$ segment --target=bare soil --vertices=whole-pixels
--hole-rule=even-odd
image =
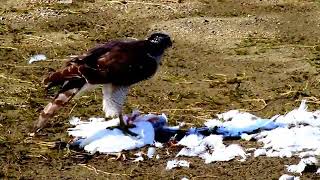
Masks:
[[[214,117],[216,113],[223,112],[233,109],[242,109],[263,117],[270,117],[279,113],[284,113],[298,106],[302,98],[308,98],[310,110],[319,109],[320,87],[319,75],[320,55],[320,1],[276,0],[157,0],[118,1],[98,0],[76,0],[71,4],[63,4],[56,0],[2,0],[0,11],[0,177],[11,179],[115,179],[180,179],[184,177],[192,179],[278,179],[285,172],[285,165],[299,162],[296,158],[286,159],[261,157],[251,158],[244,162],[235,161],[205,164],[203,160],[195,158],[182,158],[191,162],[191,167],[166,171],[166,162],[174,158],[179,149],[165,147],[159,151],[161,159],[135,163],[130,160],[116,161],[112,155],[91,155],[78,151],[71,151],[63,147],[53,147],[55,142],[68,142],[69,138],[66,132],[69,117],[76,116],[84,118],[95,116],[103,116],[101,104],[101,90],[96,90],[74,100],[54,118],[48,127],[42,131],[41,135],[30,139],[28,134],[41,109],[50,99],[53,94],[46,94],[41,81],[48,73],[61,66],[70,56],[79,54],[98,43],[112,39],[133,38],[143,38],[155,31],[167,31],[174,39],[174,46],[166,54],[163,65],[155,77],[132,87],[124,111],[129,114],[133,108],[145,112],[164,113],[168,115],[170,124],[175,125],[180,122],[187,122],[189,126],[201,126],[206,119]],[[49,60],[27,65],[30,57],[38,53],[45,54]],[[255,142],[236,141],[246,147],[255,147],[260,145]],[[316,179],[320,177],[313,173],[304,173],[301,179]],[[134,152],[124,152],[128,158],[133,157]]]

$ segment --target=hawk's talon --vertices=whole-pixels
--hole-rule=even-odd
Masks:
[[[135,137],[139,135],[135,133],[130,131],[129,128],[135,127],[135,126],[133,123],[131,127],[131,125],[123,127],[119,126],[115,126],[107,127],[106,129],[112,130],[116,128],[120,130],[126,135],[134,136]]]
[[[124,134],[127,134],[135,137],[139,135],[131,131],[127,128],[124,129],[120,129],[122,130]]]
[[[125,128],[135,128],[137,126],[134,124],[129,124],[125,126],[127,127]]]

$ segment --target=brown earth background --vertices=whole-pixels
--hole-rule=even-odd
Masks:
[[[80,54],[96,44],[114,39],[133,38],[144,38],[154,31],[166,31],[174,38],[174,47],[167,52],[160,70],[155,77],[132,87],[125,108],[125,114],[136,108],[143,112],[164,113],[168,115],[170,125],[186,122],[188,126],[200,126],[208,119],[215,117],[216,113],[223,112],[233,109],[241,109],[263,117],[270,117],[276,114],[287,112],[298,106],[303,97],[307,99],[311,110],[319,109],[320,87],[319,75],[320,59],[320,1],[284,0],[147,0],[126,1],[90,0],[76,0],[71,4],[60,3],[56,0],[1,0],[0,11],[0,174],[0,178],[29,179],[178,179],[185,177],[191,179],[277,179],[286,172],[285,165],[299,162],[297,158],[250,158],[244,162],[235,161],[205,164],[203,160],[196,158],[182,158],[191,162],[191,167],[166,171],[166,162],[174,158],[179,149],[166,147],[158,150],[162,158],[135,163],[130,160],[118,161],[111,155],[90,155],[54,145],[56,141],[69,142],[66,130],[69,126],[68,119],[73,116],[84,118],[95,116],[103,117],[100,89],[90,92],[73,101],[57,115],[40,135],[31,139],[28,134],[41,109],[50,99],[53,94],[46,94],[41,83],[44,76],[62,65],[70,56]],[[47,55],[48,60],[29,65],[28,61],[31,56],[39,53]],[[261,145],[255,142],[238,141],[243,147],[256,147]],[[315,179],[320,178],[313,173],[304,173],[300,179]],[[127,159],[133,157],[135,152],[125,152]],[[235,141],[226,141],[227,144]]]

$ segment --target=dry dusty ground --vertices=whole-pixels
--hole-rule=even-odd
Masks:
[[[69,141],[66,130],[69,126],[67,120],[72,116],[86,117],[95,116],[103,116],[101,109],[101,94],[99,90],[89,93],[74,101],[57,115],[42,135],[31,139],[27,135],[40,110],[50,99],[50,95],[45,94],[41,81],[53,69],[61,66],[70,55],[77,55],[97,43],[116,38],[142,38],[154,31],[165,31],[171,34],[175,42],[174,46],[166,55],[160,72],[152,79],[135,86],[131,91],[125,109],[126,114],[136,107],[145,112],[167,113],[172,125],[182,122],[187,122],[195,126],[203,125],[204,119],[213,117],[217,113],[236,108],[251,111],[259,116],[268,117],[278,113],[285,113],[298,105],[302,98],[309,98],[311,109],[319,108],[320,88],[319,74],[320,56],[320,1],[276,0],[157,0],[134,1],[78,0],[71,4],[61,4],[54,0],[2,0],[0,10],[0,177],[28,179],[115,179],[180,179],[184,177],[192,178],[231,179],[278,179],[285,171],[285,164],[296,163],[298,159],[260,158],[251,158],[244,162],[235,161],[214,163],[206,165],[202,160],[194,158],[187,159],[192,165],[190,169],[165,170],[166,162],[175,156],[177,149],[161,150],[161,160],[151,160],[138,163],[115,161],[110,156],[100,155],[92,156],[64,149],[51,148],[43,142]],[[38,53],[46,54],[49,60],[30,65],[26,62],[33,55]],[[302,174],[302,179],[317,179],[316,175],[312,173]],[[240,142],[246,147],[257,146],[255,142]],[[133,155],[128,152],[127,157]]]

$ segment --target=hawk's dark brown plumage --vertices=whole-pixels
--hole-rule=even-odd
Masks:
[[[136,83],[149,78],[153,76],[156,72],[163,54],[165,50],[172,45],[171,39],[168,35],[161,33],[154,33],[146,40],[116,41],[112,41],[98,46],[90,50],[86,53],[68,61],[65,67],[49,75],[44,81],[48,88],[55,86],[62,86],[53,101],[47,105],[41,113],[38,120],[35,125],[35,130],[41,129],[49,118],[53,116],[55,112],[71,99],[71,98],[89,85],[104,84],[103,94],[104,92],[104,108],[106,115],[119,116],[120,120],[120,124],[123,129],[124,125],[121,110],[129,86]]]

